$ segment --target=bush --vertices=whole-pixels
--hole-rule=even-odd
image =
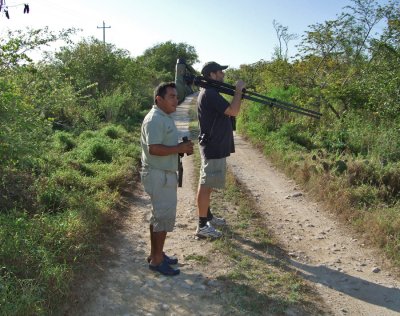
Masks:
[[[54,135],[55,143],[56,141],[55,147],[59,149],[64,152],[69,151],[76,147],[76,144],[74,140],[73,139],[73,135],[69,133],[62,131],[57,131]]]
[[[365,209],[375,205],[379,202],[379,192],[378,188],[366,184],[362,184],[354,188],[350,191],[350,204],[354,207],[361,208]]]
[[[43,178],[38,182],[37,189],[38,193],[37,194],[37,201],[40,206],[40,210],[44,212],[57,212],[65,210],[68,206],[68,190],[65,188],[57,184],[56,180],[49,178]]]
[[[80,146],[78,155],[79,155],[81,159],[85,162],[93,162],[97,161],[105,163],[109,163],[112,161],[113,155],[112,145],[105,140],[99,137],[95,137],[87,140]]]
[[[297,144],[307,149],[307,150],[311,150],[315,148],[315,146],[312,141],[310,136],[308,134],[304,127],[300,124],[286,123],[281,128],[278,133],[280,135],[284,137],[285,137],[292,142]]]
[[[40,156],[43,152],[50,133],[50,122],[44,119],[40,115],[32,106],[24,100],[24,94],[19,87],[11,83],[11,78],[1,77],[0,78],[0,124],[1,128],[0,133],[0,166],[9,167],[17,166],[19,168],[31,168],[34,158]]]
[[[35,180],[33,175],[26,171],[22,171],[14,168],[0,169],[0,212],[8,212],[8,211],[16,208],[19,209],[35,209],[37,202],[35,199],[36,194],[33,185]]]
[[[116,139],[121,138],[128,135],[127,134],[126,130],[121,126],[117,125],[110,125],[102,128],[101,131],[104,135],[112,139]]]

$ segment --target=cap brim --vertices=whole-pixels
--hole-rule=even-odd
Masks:
[[[228,68],[230,66],[221,66],[221,70],[224,70]]]

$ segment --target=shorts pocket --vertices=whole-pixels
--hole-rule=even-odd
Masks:
[[[177,187],[177,173],[175,172],[166,172],[165,175],[165,187]]]
[[[210,173],[209,172],[206,176],[205,184],[211,187],[218,187],[220,186],[222,181],[221,176],[222,178],[222,172],[218,171]]]
[[[150,173],[149,171],[141,171],[140,174],[142,184],[144,188],[145,192],[151,196],[152,192],[151,180]]]

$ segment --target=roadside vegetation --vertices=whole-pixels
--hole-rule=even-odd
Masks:
[[[356,0],[334,20],[310,26],[310,30],[303,35],[299,48],[300,53],[290,62],[287,53],[287,43],[296,36],[288,32],[287,28],[275,23],[279,42],[273,60],[259,62],[228,71],[226,78],[232,82],[238,77],[247,82],[250,89],[277,99],[290,102],[322,113],[321,121],[262,105],[246,102],[237,125],[240,132],[264,151],[265,155],[290,176],[300,182],[312,193],[323,201],[342,218],[352,223],[370,241],[384,249],[389,258],[400,264],[400,78],[400,5],[397,0],[381,6],[375,1]]]

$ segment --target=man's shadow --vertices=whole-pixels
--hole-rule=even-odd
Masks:
[[[397,312],[400,312],[400,289],[396,288],[391,288],[364,280],[330,268],[325,266],[312,266],[291,260],[291,265],[297,269],[302,277],[315,283],[319,283],[340,292],[371,304],[378,305]]]

